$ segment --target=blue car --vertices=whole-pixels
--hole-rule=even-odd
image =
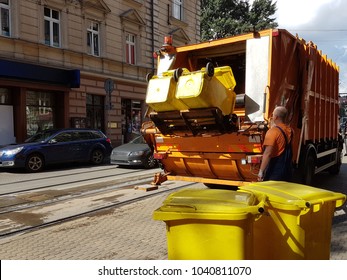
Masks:
[[[22,144],[10,145],[0,149],[0,167],[23,168],[30,172],[38,172],[43,170],[45,166],[52,164],[75,162],[90,162],[93,164],[100,164],[104,162],[105,158],[109,158],[112,148],[110,139],[105,136],[100,130],[88,129],[61,129],[57,130],[44,130],[34,135],[28,139]]]

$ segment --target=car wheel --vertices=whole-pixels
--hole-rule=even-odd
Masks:
[[[155,159],[154,158],[153,154],[149,155],[148,155],[145,160],[144,164],[145,168],[154,168],[157,164],[157,160]]]
[[[25,167],[27,171],[32,172],[38,172],[43,170],[44,166],[44,160],[42,156],[38,154],[31,154],[33,155],[29,155],[26,161]]]
[[[103,163],[104,159],[104,155],[103,151],[99,150],[101,149],[95,149],[97,150],[93,150],[91,156],[91,162],[96,165],[99,164]]]

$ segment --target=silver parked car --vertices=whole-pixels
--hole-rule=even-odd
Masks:
[[[147,168],[153,168],[157,166],[157,160],[155,160],[153,156],[153,152],[148,145],[144,139],[142,135],[135,138],[128,143],[119,146],[115,148],[113,148],[110,159],[111,164],[123,166],[139,166]]]

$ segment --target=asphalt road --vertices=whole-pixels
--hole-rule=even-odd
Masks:
[[[93,166],[88,164],[81,164],[79,165],[71,164],[69,165],[52,167],[41,173],[27,173],[21,170],[13,170],[0,168],[0,195],[4,193],[20,190],[30,189],[52,185],[58,186],[58,185],[67,187],[72,186],[81,186],[86,184],[86,180],[89,184],[95,183],[114,183],[126,176],[135,180],[145,178],[151,179],[154,174],[162,170],[158,168],[149,170],[130,168],[122,168],[112,165]],[[313,186],[316,187],[347,194],[347,156],[344,156],[340,172],[338,175],[331,175],[326,172],[316,174]]]

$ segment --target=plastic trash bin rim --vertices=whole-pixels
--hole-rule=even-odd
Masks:
[[[230,222],[250,219],[255,220],[259,219],[261,217],[261,213],[259,213],[258,208],[254,207],[254,211],[250,212],[251,211],[239,213],[207,213],[209,212],[204,213],[184,212],[179,212],[165,211],[161,208],[159,208],[153,212],[153,219],[156,220],[166,221],[181,220],[208,220],[221,221],[221,220]]]
[[[276,208],[284,210],[299,210],[311,207],[318,204],[322,205],[331,202],[335,202],[335,208],[340,207],[346,202],[346,195],[339,193],[321,189],[299,184],[279,181],[267,181],[265,182],[251,183],[245,186],[241,186],[240,189],[252,192],[257,195],[263,195],[267,196],[266,206],[270,205]]]
[[[164,200],[162,208],[168,206],[168,211],[177,211],[175,207],[179,208],[183,208],[190,212],[236,212],[240,212],[239,208],[245,209],[246,207],[253,206],[259,201],[258,197],[251,192],[247,191],[238,191],[215,189],[184,189],[175,192],[167,196],[168,197]]]
[[[168,196],[161,207],[154,211],[153,218],[156,220],[198,219],[221,220],[238,220],[256,217],[263,212],[266,197],[261,195],[257,196],[249,192],[245,191],[217,190],[195,190],[197,189],[191,190],[188,189],[179,191]]]

